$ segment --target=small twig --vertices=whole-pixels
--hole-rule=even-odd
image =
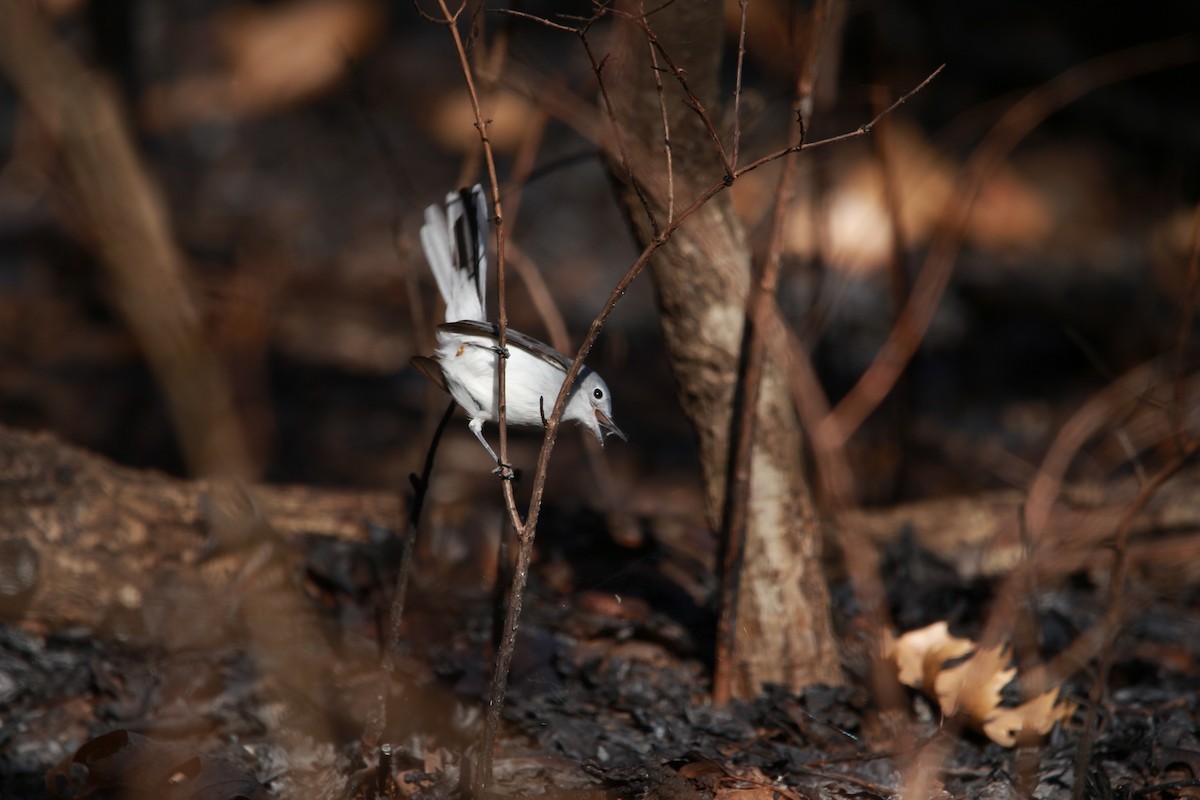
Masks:
[[[795,144],[765,155],[737,170],[734,174],[734,179],[790,154],[831,145],[851,140],[870,134],[880,121],[910,100],[936,78],[945,67],[945,63],[930,73],[921,83],[855,130],[814,141],[803,140]]]
[[[1200,440],[1190,440],[1178,455],[1173,458],[1143,485],[1123,515],[1114,537],[1113,562],[1110,570],[1108,592],[1109,597],[1105,615],[1105,642],[1100,651],[1095,680],[1089,698],[1089,706],[1083,732],[1080,738],[1076,755],[1076,775],[1085,775],[1090,762],[1098,710],[1107,690],[1108,680],[1115,654],[1115,642],[1120,631],[1125,604],[1125,594],[1128,577],[1128,535],[1135,519],[1162,486],[1182,468],[1200,448]],[[1077,781],[1072,796],[1073,800],[1082,800],[1085,782]]]
[[[677,65],[650,26],[645,17],[638,17],[614,10],[613,12],[629,20],[639,27],[652,45],[662,57],[669,71],[679,84],[687,99],[687,105],[695,111],[704,125],[724,173],[726,183],[732,183],[736,175],[736,170],[720,139],[719,134],[704,104],[691,88],[686,76],[686,71]]]
[[[378,742],[383,735],[387,722],[387,698],[395,668],[395,654],[400,645],[402,621],[411,566],[423,508],[427,496],[436,456],[442,437],[455,409],[455,402],[451,401],[443,413],[430,441],[420,476],[413,474],[410,478],[414,493],[409,512],[400,562],[393,591],[386,636],[383,643],[380,668],[380,682],[375,704],[369,713],[363,737],[368,744]]]
[[[577,35],[580,33],[580,29],[575,27],[553,22],[546,18],[538,15],[513,9],[502,9],[493,9],[494,13],[516,17],[525,19],[553,29]]]
[[[86,215],[113,302],[140,348],[163,393],[180,450],[192,474],[235,480],[250,479],[257,470],[237,410],[228,373],[205,334],[203,312],[193,298],[184,259],[173,237],[167,209],[149,171],[134,146],[134,137],[125,115],[107,82],[99,79],[59,40],[35,3],[4,0],[0,2],[0,74],[23,101],[57,147],[79,206]]]
[[[505,230],[495,158],[488,133],[489,121],[484,119],[466,51],[455,21],[465,5],[452,15],[444,0],[438,0],[455,48],[471,102],[476,125],[484,152],[491,188],[496,238],[498,302],[498,328],[497,345],[500,352],[506,352],[508,320],[506,299],[505,260]],[[481,750],[475,774],[467,777],[480,795],[486,792],[491,780],[495,740],[515,635],[515,627],[510,630],[507,625],[515,607],[519,611],[521,598],[511,596],[506,622],[505,636],[494,667],[485,724],[481,740]],[[507,358],[501,357],[497,360],[499,452],[501,464],[508,464],[508,440],[506,399],[507,379]],[[525,525],[521,520],[511,480],[501,480],[502,490],[508,515],[522,543],[525,539]],[[524,561],[525,568],[520,567],[525,548],[522,544],[513,581],[513,593],[523,592],[528,559]]]
[[[1200,204],[1198,204],[1194,214],[1185,292],[1181,300],[1182,310],[1176,345],[1175,382],[1175,404],[1177,436],[1177,446],[1182,450],[1193,437],[1187,426],[1187,396],[1184,374],[1187,367],[1190,336],[1200,295]]]
[[[809,41],[800,72],[798,113],[802,130],[808,127],[815,108],[815,95],[820,67],[825,56],[825,43],[829,34],[827,30],[832,20],[832,7],[834,0],[819,0],[812,8]]]
[[[733,128],[731,166],[736,169],[739,157],[741,134],[741,126],[740,109],[742,90],[743,67],[745,58],[745,46],[748,0],[738,0],[739,14],[738,52],[737,54],[733,100]]]
[[[445,16],[442,18],[435,17],[424,10],[421,6],[419,0],[412,0],[412,4],[415,10],[421,18],[428,22],[442,26],[453,26],[457,24],[458,17],[464,12],[466,4],[465,0],[460,6],[458,10],[451,15],[447,12],[444,3],[439,3],[442,7]]]
[[[659,236],[659,225],[644,188],[634,175],[624,138],[603,75],[603,71],[607,58],[603,60],[597,59],[588,39],[588,33],[592,25],[607,13],[605,6],[600,4],[595,15],[589,18],[580,20],[583,24],[577,28],[553,22],[543,17],[509,9],[500,9],[496,12],[505,14],[535,22],[555,30],[572,33],[579,39],[590,62],[611,128],[611,134],[616,144],[628,183],[632,186],[639,199],[655,237]]]
[[[611,128],[611,135],[616,143],[622,165],[626,173],[626,179],[637,195],[642,206],[653,236],[656,240],[661,234],[659,224],[644,187],[634,174],[624,139],[607,86],[603,78],[603,62],[597,61],[584,30],[578,33],[581,42],[590,60],[604,104]],[[668,219],[667,226],[672,223]]]
[[[663,142],[667,181],[667,222],[672,221],[674,214],[674,187],[673,150],[670,131],[669,117],[666,105],[665,91],[655,49],[651,43],[647,41],[648,54],[650,59],[662,121],[663,131]],[[645,16],[644,3],[639,0],[639,7]],[[740,77],[740,63],[739,65],[739,79]]]
[[[1023,97],[1001,117],[970,157],[950,198],[908,301],[878,356],[821,426],[823,436],[844,443],[886,397],[920,345],[948,283],[962,242],[974,203],[982,187],[1015,148],[1053,112],[1104,85],[1195,59],[1200,47],[1193,38],[1181,37],[1103,56],[1073,67]]]
[[[391,781],[391,766],[393,749],[391,743],[384,743],[380,745],[377,769],[376,796],[381,798],[389,796],[389,785]]]

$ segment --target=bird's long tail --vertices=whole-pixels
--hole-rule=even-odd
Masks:
[[[488,214],[483,188],[477,184],[471,188],[448,193],[444,211],[439,205],[430,205],[425,212],[425,222],[420,231],[421,242],[440,292],[446,304],[446,321],[473,320],[486,321],[486,293]]]

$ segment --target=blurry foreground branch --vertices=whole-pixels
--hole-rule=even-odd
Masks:
[[[60,44],[32,3],[21,0],[0,0],[0,71],[59,147],[106,270],[115,302],[149,362],[165,394],[184,456],[194,474],[246,478],[252,470],[227,380],[217,356],[204,339],[201,317],[187,290],[184,273],[162,201],[134,149],[131,136],[113,90]]]

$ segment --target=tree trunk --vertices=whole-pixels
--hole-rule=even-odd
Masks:
[[[842,679],[830,616],[828,589],[820,567],[820,530],[803,467],[801,430],[778,361],[768,352],[757,408],[744,562],[737,602],[732,694],[750,698],[768,681],[798,690],[815,683],[840,683]],[[669,359],[679,387],[682,405],[698,436],[709,524],[720,530],[725,508],[734,402],[751,281],[751,258],[741,224],[726,192],[696,211],[651,261]],[[724,174],[706,128],[660,52],[656,55],[665,97],[661,104],[645,32],[633,22],[617,22],[613,61],[602,73],[615,108],[621,148],[614,141],[605,149],[608,163],[639,241],[649,243],[655,234],[628,174],[642,187],[662,229],[668,217],[668,197],[673,193],[675,214]],[[704,105],[718,130],[723,127],[715,110],[722,43],[722,4],[716,0],[668,4],[645,19],[673,64],[682,69],[691,90]],[[664,103],[669,121],[672,167],[668,172],[662,121]]]

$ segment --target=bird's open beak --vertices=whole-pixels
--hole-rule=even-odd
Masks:
[[[623,441],[627,441],[627,437],[612,421],[609,417],[600,410],[596,408],[595,415],[602,432],[599,440],[603,445],[605,433],[613,435],[619,438]]]

